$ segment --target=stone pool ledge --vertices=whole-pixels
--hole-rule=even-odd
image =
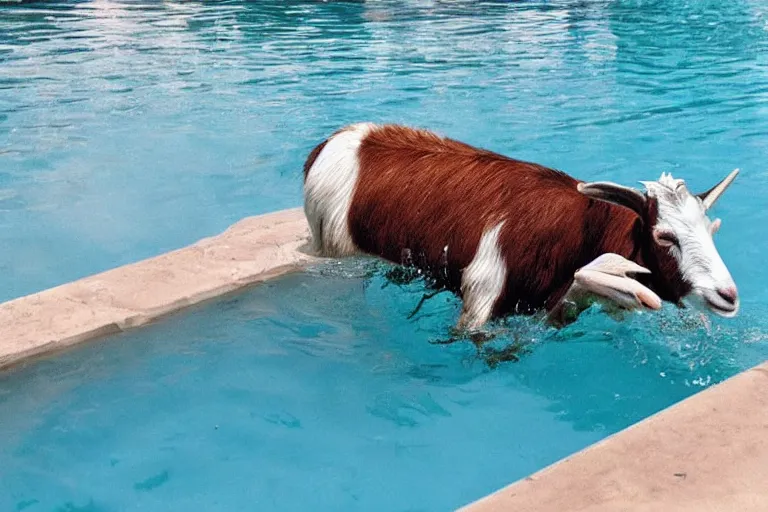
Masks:
[[[463,508],[460,512],[571,512],[763,512],[768,510],[768,361],[699,393],[579,452]]]
[[[87,340],[116,333],[145,324],[165,315],[189,306],[305,266],[315,260],[305,251],[309,233],[303,209],[297,208],[244,219],[217,236],[207,238],[187,247],[4,303],[0,305],[0,368],[32,357],[59,350]]]

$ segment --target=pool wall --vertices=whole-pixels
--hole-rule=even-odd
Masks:
[[[701,392],[626,429],[468,506],[462,510],[477,512],[501,510],[530,511],[578,510],[583,511],[742,511],[768,510],[768,361]],[[21,298],[0,304],[0,368],[84,342],[137,327],[176,311],[317,262],[308,251],[309,231],[301,209],[292,209],[244,219],[221,234],[200,241],[188,247]]]

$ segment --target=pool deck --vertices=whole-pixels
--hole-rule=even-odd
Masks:
[[[513,511],[517,512],[614,511],[737,512],[768,510],[768,361],[716,385],[462,509],[467,512]],[[0,305],[0,367],[22,363],[36,356],[49,355],[73,345],[144,325],[181,309],[301,268],[317,261],[307,250],[308,230],[302,209],[292,209],[242,220],[218,236],[205,239],[183,249],[115,269]]]

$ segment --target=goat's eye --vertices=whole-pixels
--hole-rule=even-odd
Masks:
[[[667,231],[661,231],[656,234],[656,239],[659,245],[667,247],[674,246],[679,248],[680,244],[678,239],[674,233]]]

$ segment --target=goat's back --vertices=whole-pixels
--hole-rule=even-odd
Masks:
[[[482,235],[503,222],[496,242],[507,266],[507,285],[501,301],[541,306],[548,296],[568,283],[578,266],[585,264],[595,248],[584,245],[600,245],[601,229],[587,229],[585,225],[587,215],[594,219],[596,214],[607,222],[611,207],[595,204],[576,190],[577,180],[561,172],[532,163],[516,160],[425,131],[391,125],[359,124],[339,131],[315,149],[305,168],[305,206],[314,237],[324,239],[320,246],[329,254],[345,254],[351,251],[334,249],[354,246],[357,250],[401,264],[408,253],[414,264],[430,272],[450,288],[459,290],[462,271],[473,261]]]

